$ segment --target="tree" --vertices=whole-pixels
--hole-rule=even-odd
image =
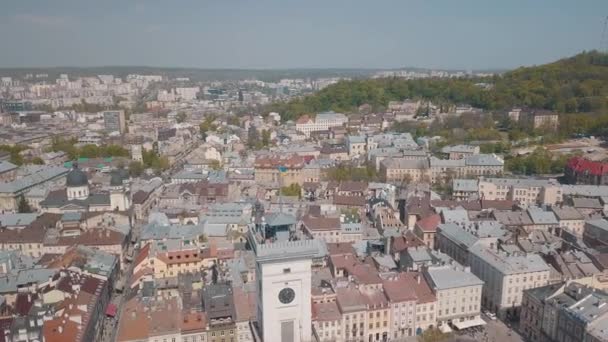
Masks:
[[[216,160],[212,160],[209,165],[209,167],[213,170],[220,170],[222,169],[222,165],[221,165],[220,161]]]
[[[129,163],[128,168],[129,174],[133,177],[137,177],[142,175],[144,170],[144,166],[141,162],[137,161],[133,161]]]
[[[181,111],[179,112],[178,112],[175,118],[177,123],[184,123],[187,118],[187,114],[185,112]]]
[[[25,198],[24,195],[21,195],[19,199],[18,206],[18,212],[21,213],[31,213],[32,211],[32,210],[29,204]]]
[[[449,340],[452,336],[452,334],[448,334],[442,333],[439,329],[435,328],[431,328],[426,330],[422,333],[423,334],[418,336],[418,341],[423,342],[438,342],[445,341]]]
[[[262,146],[267,147],[269,146],[271,137],[271,132],[268,130],[264,130],[266,129],[262,130]]]
[[[301,188],[299,184],[297,183],[293,183],[286,187],[282,187],[281,190],[282,195],[289,196],[297,196],[299,199],[301,195]]]
[[[209,116],[204,119],[202,123],[200,123],[199,128],[201,136],[205,140],[209,132],[214,132],[217,130],[217,126],[218,125],[214,124],[215,118],[214,116]]]
[[[33,158],[32,158],[30,162],[33,164],[38,165],[43,165],[45,164],[43,160],[39,157],[35,157]]]
[[[516,106],[545,109],[569,113],[592,112],[600,113],[608,108],[608,89],[605,85],[608,78],[608,54],[591,51],[545,65],[521,68],[503,74],[489,77],[435,78],[409,80],[397,78],[357,79],[339,82],[329,86],[309,96],[299,97],[287,102],[275,102],[264,108],[263,112],[279,112],[284,121],[297,119],[300,115],[327,110],[347,112],[356,112],[359,106],[366,103],[377,109],[387,105],[389,101],[402,101],[406,99],[420,100],[425,104],[419,108],[419,115],[427,114],[430,102],[444,109],[449,109],[455,105],[465,103],[477,108],[488,110],[501,110]]]

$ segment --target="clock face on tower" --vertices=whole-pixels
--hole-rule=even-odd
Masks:
[[[278,296],[281,303],[285,304],[289,304],[293,301],[295,297],[295,293],[293,289],[286,287],[288,288],[284,288],[280,291]]]

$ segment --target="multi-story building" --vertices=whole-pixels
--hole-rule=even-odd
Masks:
[[[500,318],[517,318],[522,299],[524,290],[544,286],[549,282],[550,274],[550,268],[540,256],[536,254],[510,253],[497,250],[496,245],[476,244],[470,248],[469,262],[472,272],[485,282],[481,299],[483,306],[496,313]]]
[[[484,324],[483,320],[480,318],[481,306],[481,295],[484,282],[470,272],[470,268],[454,264],[453,265],[437,266],[431,266],[424,269],[423,272],[437,298],[437,321],[438,326],[449,325],[453,326],[460,330]]]
[[[458,159],[462,159],[468,156],[474,155],[480,153],[480,147],[471,145],[449,145],[451,146],[446,146],[441,149],[442,153],[448,156],[448,159],[454,160]]]
[[[588,160],[582,157],[572,157],[567,163],[564,171],[566,179],[570,184],[604,185],[608,185],[608,163]]]
[[[104,124],[106,131],[111,132],[118,132],[122,134],[126,133],[126,125],[125,112],[121,110],[114,110],[112,111],[105,111],[101,114],[103,114]]]
[[[367,150],[367,140],[365,136],[356,136],[349,135],[347,138],[347,143],[348,153],[350,158],[366,154]]]
[[[233,342],[237,341],[236,323],[236,315],[234,303],[233,291],[229,284],[218,283],[205,286],[203,290],[203,304],[208,320],[208,342]]]
[[[380,173],[387,182],[417,182],[430,181],[429,163],[428,159],[417,159],[395,158],[391,158],[380,161]]]
[[[507,234],[505,228],[499,223],[495,221],[480,221],[476,222],[450,222],[437,225],[436,247],[440,250],[462,265],[469,265],[470,257],[469,259],[470,250],[473,246],[481,242],[489,244],[497,242],[498,238],[502,237]]]
[[[441,222],[441,216],[438,214],[434,214],[427,217],[417,221],[414,227],[413,231],[416,236],[421,239],[428,248],[435,249],[435,240],[438,226]]]
[[[332,341],[345,341],[343,333],[343,319],[336,300],[323,303],[312,303],[312,311],[313,329],[318,341],[328,342]]]
[[[528,119],[531,123],[534,129],[545,128],[552,130],[557,130],[559,123],[559,116],[557,113],[546,111],[537,111],[528,115]]]
[[[153,270],[155,279],[171,278],[176,277],[181,274],[188,273],[195,274],[200,273],[205,266],[211,266],[206,264],[204,254],[197,248],[193,246],[189,248],[183,247],[169,246],[173,244],[167,242],[157,242],[152,245],[150,253],[150,265]]]
[[[585,226],[583,236],[584,241],[591,245],[595,246],[599,245],[608,246],[608,221],[604,219],[593,219],[585,222]]]
[[[411,287],[411,279],[404,273],[400,273],[383,280],[383,288],[391,308],[390,317],[391,317],[389,338],[395,339],[412,336],[416,335],[416,306],[418,298],[414,291],[410,291]]]
[[[303,133],[308,137],[309,137],[312,132],[322,131],[326,131],[333,127],[337,127],[342,126],[348,122],[348,117],[341,113],[337,113],[329,111],[331,112],[318,113],[314,118],[310,118],[307,114],[301,117],[296,121],[296,130]]]
[[[367,341],[367,308],[365,299],[359,290],[354,288],[338,288],[336,291],[336,297],[339,309],[342,315],[342,320],[341,325],[342,331],[336,333],[337,336],[343,336],[344,340],[349,341]]]
[[[555,180],[514,179],[506,178],[483,178],[478,181],[478,190],[480,198],[488,200],[505,200],[516,201],[522,204],[529,205],[537,204],[544,205],[554,205],[563,201],[563,196],[560,184]]]
[[[569,206],[565,206],[562,205],[550,207],[559,223],[559,227],[567,231],[577,237],[582,238],[584,233],[585,221],[584,217],[576,208]]]
[[[306,164],[304,158],[298,155],[276,156],[262,156],[257,158],[255,162],[255,181],[259,184],[280,184],[283,186],[288,186],[295,183],[301,185],[304,183],[303,170]]]
[[[385,159],[380,162],[380,173],[386,181],[403,181],[416,182],[427,181],[433,183],[438,183],[460,177],[487,176],[495,176],[501,174],[504,170],[504,161],[496,155],[490,154],[478,154],[474,155],[466,156],[462,159],[439,159],[434,157],[430,157],[422,159],[410,159],[405,157]]]

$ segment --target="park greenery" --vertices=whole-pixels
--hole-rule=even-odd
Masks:
[[[574,155],[562,154],[554,154],[540,146],[530,154],[518,156],[508,156],[505,160],[505,169],[515,174],[528,175],[551,174],[558,174],[563,172],[568,159]]]
[[[2,151],[10,154],[10,158],[9,160],[11,163],[19,166],[25,163],[25,161],[22,155],[21,156],[21,152],[27,149],[27,147],[20,145],[0,145],[0,151]]]
[[[199,130],[202,138],[205,140],[209,132],[215,132],[218,128],[216,124],[214,123],[216,118],[214,117],[216,116],[209,115],[211,116],[208,116],[200,123],[199,128]]]
[[[98,146],[93,144],[89,144],[81,146],[77,146],[78,141],[74,138],[66,139],[60,137],[56,137],[52,139],[51,150],[54,152],[62,151],[67,153],[69,159],[73,160],[80,158],[117,157],[129,157],[130,154],[128,150],[119,145],[110,145]]]
[[[18,213],[31,213],[32,211],[32,209],[28,202],[25,198],[23,194],[19,196],[18,209]]]
[[[467,104],[490,111],[501,110],[516,106],[553,110],[562,113],[595,113],[605,111],[608,107],[608,54],[591,51],[545,65],[519,68],[515,70],[491,77],[479,78],[422,79],[408,80],[399,78],[359,79],[338,82],[312,95],[285,102],[272,103],[267,109],[279,113],[284,120],[293,120],[304,114],[330,110],[348,113],[355,112],[362,104],[370,104],[375,111],[384,110],[390,101],[401,101],[407,99],[416,99],[431,102],[446,109],[458,104]]]
[[[368,163],[360,167],[356,167],[346,163],[341,163],[324,171],[328,180],[335,181],[379,181],[379,176],[376,169],[374,165]]]
[[[298,199],[301,195],[301,188],[299,184],[297,183],[293,183],[288,186],[284,187],[281,188],[281,194],[285,196],[289,196],[298,197]]]

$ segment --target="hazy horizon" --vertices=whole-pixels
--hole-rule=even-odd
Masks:
[[[0,30],[11,33],[4,36],[0,68],[126,67],[177,68],[252,70],[319,69],[392,69],[409,68],[459,70],[503,70],[547,63],[588,50],[599,49],[604,22],[608,9],[608,1],[588,0],[583,4],[560,0],[539,0],[532,3],[524,0],[491,3],[481,0],[469,0],[458,3],[449,0],[425,1],[408,1],[386,0],[374,2],[337,0],[329,1],[313,0],[305,2],[271,0],[249,1],[239,0],[218,2],[186,0],[169,3],[157,1],[94,1],[59,0],[43,3],[25,2],[0,4]]]

